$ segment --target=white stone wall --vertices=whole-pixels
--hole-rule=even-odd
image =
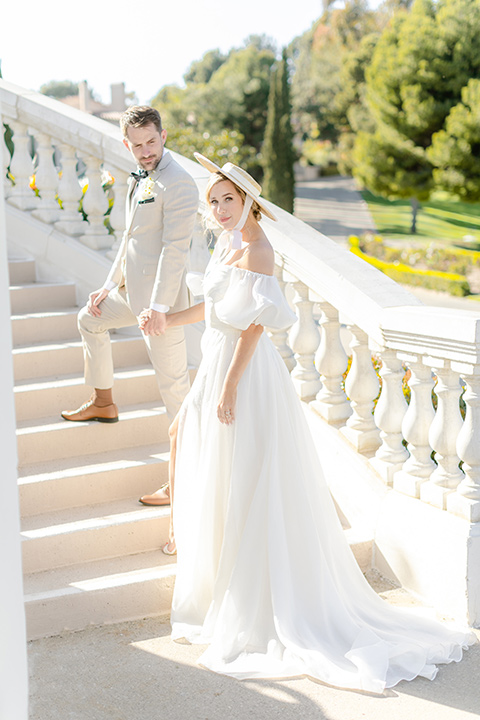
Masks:
[[[0,396],[1,400],[0,445],[0,454],[2,466],[2,476],[0,484],[0,573],[2,590],[0,596],[0,718],[7,720],[28,720],[28,682],[26,648],[25,619],[24,613],[18,493],[17,482],[17,456],[16,449],[11,332],[4,194],[3,181],[0,186],[0,327],[2,338],[0,345]],[[0,143],[0,167],[3,167],[2,158],[2,143]]]

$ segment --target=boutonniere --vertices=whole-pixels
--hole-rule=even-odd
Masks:
[[[139,188],[138,203],[143,204],[153,202],[157,194],[154,191],[155,186],[155,182],[152,178],[148,177],[141,180],[141,183]]]

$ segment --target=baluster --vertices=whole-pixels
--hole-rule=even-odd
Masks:
[[[109,216],[110,224],[114,231],[115,239],[111,248],[106,254],[109,259],[115,259],[116,255],[121,243],[125,229],[125,223],[126,219],[125,210],[125,206],[127,190],[127,184],[128,174],[120,169],[114,168],[114,180],[113,191],[114,203]]]
[[[13,178],[14,184],[9,193],[8,202],[19,209],[25,210],[29,210],[37,206],[37,199],[34,192],[30,186],[30,179],[33,173],[33,164],[30,152],[31,144],[31,138],[27,132],[27,128],[23,123],[11,120],[10,124],[13,134],[14,152],[10,164],[10,172]]]
[[[75,150],[72,146],[65,144],[60,144],[62,173],[59,182],[58,191],[62,204],[63,209],[60,214],[60,219],[55,223],[55,227],[62,232],[72,236],[76,236],[81,234],[86,231],[87,225],[83,219],[79,209],[80,201],[82,197],[82,189],[79,182],[77,174],[77,159],[75,154]]]
[[[480,522],[480,378],[477,374],[469,377],[464,377],[466,384],[466,390],[463,397],[466,408],[465,420],[457,438],[457,451],[463,462],[464,477],[454,492],[447,497],[447,509],[466,518],[471,522]]]
[[[268,329],[269,334],[277,350],[280,354],[289,372],[291,372],[295,366],[295,359],[292,351],[288,343],[289,334],[287,330],[272,330]],[[283,270],[281,265],[276,264],[274,268],[274,273],[277,280],[283,293],[285,293],[286,282],[283,279]]]
[[[322,313],[320,320],[321,330],[319,347],[316,356],[316,367],[320,374],[321,387],[312,405],[317,412],[330,423],[338,423],[344,421],[351,415],[352,411],[343,387],[343,375],[348,365],[348,358],[341,341],[340,332],[340,326],[337,309],[328,303],[319,302]]]
[[[402,430],[403,436],[408,443],[409,457],[401,470],[394,475],[393,486],[395,490],[414,497],[419,497],[423,487],[435,468],[435,464],[431,458],[431,449],[429,441],[429,430],[435,415],[432,402],[433,379],[430,367],[425,366],[421,360],[415,356],[408,364],[410,372],[408,383],[411,393],[409,405],[402,424]]]
[[[304,284],[298,281],[293,283],[295,293],[293,301],[296,308],[298,320],[290,331],[290,343],[295,356],[296,363],[291,376],[298,394],[301,399],[313,398],[320,388],[319,374],[314,366],[314,355],[319,343],[319,332],[313,316],[314,303],[309,300],[309,288]]]
[[[459,466],[460,459],[457,454],[456,449],[457,438],[463,424],[459,408],[459,398],[461,390],[459,374],[451,369],[450,362],[445,360],[443,368],[435,369],[437,380],[435,390],[438,400],[437,409],[429,433],[429,442],[435,453],[436,468],[431,475],[429,481],[420,488],[420,496],[424,501],[444,509],[447,496],[452,493],[464,476]]]
[[[381,429],[380,436],[382,443],[371,462],[371,464],[387,484],[391,485],[395,473],[400,470],[408,457],[408,453],[403,444],[402,422],[407,411],[407,406],[402,387],[402,380],[404,373],[401,361],[398,357],[396,351],[389,349],[384,349],[381,353],[382,365],[380,372],[382,383],[381,394],[375,409],[374,416],[377,427]]]
[[[3,170],[4,186],[4,197],[7,199],[11,191],[12,184],[8,176],[8,168],[10,164],[11,159],[10,152],[6,143],[5,139],[5,135],[6,129],[2,121],[0,127],[2,131],[1,139],[2,145]]]
[[[38,133],[36,136],[36,167],[35,171],[36,185],[40,195],[37,207],[32,213],[33,216],[47,223],[52,223],[59,219],[61,210],[57,200],[58,178],[58,173],[54,164],[53,153],[54,152],[50,136],[44,133]]]
[[[88,225],[84,234],[79,237],[79,240],[86,245],[94,249],[101,249],[110,247],[112,243],[112,239],[105,225],[105,214],[108,209],[108,199],[103,189],[102,182],[102,175],[100,167],[100,161],[96,158],[92,156],[86,156],[84,159],[86,166],[86,170],[85,174],[88,179],[88,188],[83,199],[83,209],[87,216],[88,220]]]
[[[359,453],[375,451],[380,445],[379,432],[375,424],[373,413],[374,400],[378,393],[379,387],[379,382],[373,366],[371,354],[368,344],[368,335],[356,326],[349,327],[353,336],[350,347],[352,351],[352,362],[345,384],[346,393],[351,402],[352,414],[347,421],[346,426],[340,429],[343,435],[352,443]]]

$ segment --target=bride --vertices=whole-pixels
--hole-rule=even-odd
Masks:
[[[175,536],[165,548],[168,553],[178,549],[177,575],[172,608],[172,637],[209,645],[199,661],[209,669],[239,678],[269,678],[307,675],[335,686],[381,693],[386,688],[418,676],[434,679],[438,664],[461,660],[462,650],[474,642],[474,635],[390,606],[373,592],[364,578],[345,540],[302,409],[285,365],[263,328],[285,329],[296,321],[274,277],[274,252],[259,222],[262,213],[275,219],[260,196],[261,188],[246,172],[229,162],[221,168],[197,153],[197,160],[211,172],[206,194],[210,212],[223,230],[205,274],[203,289],[206,302],[167,317],[168,327],[195,322],[205,317],[206,327],[202,340],[203,357],[195,381],[171,429],[175,482],[173,506]]]

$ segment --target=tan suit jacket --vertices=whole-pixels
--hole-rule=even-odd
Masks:
[[[155,182],[153,200],[140,202],[135,193],[137,182],[132,176],[129,180],[126,207],[126,231],[107,280],[121,287],[125,285],[127,301],[136,316],[152,303],[168,306],[171,311],[178,311],[188,307],[188,296],[185,281],[187,259],[198,206],[198,192],[194,180],[173,158],[170,153],[165,151],[159,164],[149,177]]]

